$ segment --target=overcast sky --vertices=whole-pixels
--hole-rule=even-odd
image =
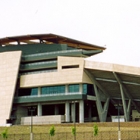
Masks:
[[[11,36],[20,35],[35,34],[52,33],[60,35],[90,43],[102,46],[107,48],[102,54],[95,56],[89,59],[108,62],[117,63],[128,65],[140,66],[140,0],[0,0],[0,38]]]

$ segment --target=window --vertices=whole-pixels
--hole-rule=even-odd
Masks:
[[[62,66],[62,69],[66,69],[75,68],[79,68],[79,65],[69,65],[67,66]]]
[[[31,95],[37,95],[38,93],[38,88],[32,88],[31,91]]]
[[[41,89],[41,93],[44,94],[52,94],[61,93],[65,93],[65,86],[63,85],[59,85],[61,86],[54,86],[42,87]]]
[[[87,84],[83,84],[83,94],[87,94]]]
[[[95,95],[93,85],[91,84],[83,84],[83,94],[94,95]]]
[[[69,85],[68,87],[68,91],[71,92],[79,92],[79,84],[72,84],[74,85]]]
[[[37,95],[38,93],[38,88],[22,88],[24,89],[19,89],[18,92],[18,96],[28,96]]]

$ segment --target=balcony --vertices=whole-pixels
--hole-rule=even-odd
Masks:
[[[79,92],[75,92],[71,93],[55,93],[40,95],[25,96],[15,97],[14,99],[14,103],[32,103],[39,102],[43,102],[47,101],[47,102],[51,101],[49,102],[56,101],[62,101],[69,100],[73,100],[77,99],[75,100],[87,99],[87,95],[82,94]]]

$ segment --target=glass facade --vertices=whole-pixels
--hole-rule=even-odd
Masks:
[[[94,89],[92,84],[83,84],[82,86],[83,90],[83,94],[91,95],[95,95]]]
[[[41,93],[42,95],[49,94],[64,94],[65,92],[65,90],[66,86],[64,85],[59,85],[57,86],[51,86],[41,87]],[[22,89],[19,89],[18,96],[31,96],[38,95],[38,88],[26,88]],[[91,95],[95,95],[93,85],[91,84],[82,84],[82,94]],[[79,93],[80,89],[80,85],[78,84],[70,84],[72,85],[68,85],[68,93]]]
[[[87,94],[87,84],[83,84],[82,86],[83,90],[83,94]]]
[[[61,93],[65,93],[65,86],[63,85],[59,85],[61,86],[54,86],[42,87],[41,89],[41,93],[44,94],[54,94]]]
[[[32,88],[31,91],[31,96],[34,95],[38,95],[38,88]]]
[[[72,84],[74,85],[69,85],[68,88],[68,92],[72,93],[75,92],[79,92],[79,84]]]
[[[18,96],[31,96],[39,94],[38,93],[38,88],[22,88],[24,89],[19,89],[18,92]]]

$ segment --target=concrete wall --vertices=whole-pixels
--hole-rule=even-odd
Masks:
[[[11,52],[8,52],[0,53],[0,85],[0,117],[0,125],[2,125],[6,124],[6,120],[10,118],[11,111],[15,90],[18,74],[20,62],[21,56],[21,51],[15,51]]]
[[[59,124],[65,121],[65,119],[64,115],[53,115],[49,116],[33,116],[32,119],[32,124]],[[21,120],[21,124],[24,125],[30,125],[31,123],[31,117],[22,117]]]
[[[21,117],[27,116],[28,111],[26,107],[18,106],[17,109],[14,114],[16,116],[16,120],[12,123],[16,124],[20,124],[21,122]]]
[[[58,68],[56,72],[44,73],[40,73],[28,75],[22,75],[20,78],[20,86],[21,88],[30,87],[35,87],[51,85],[71,84],[76,83],[91,83],[90,79],[85,75],[84,70],[84,58],[74,57],[58,57]],[[71,67],[76,66],[78,65],[80,67],[76,68],[63,68],[63,66],[65,67],[69,66]]]
[[[140,113],[136,110],[132,110],[132,121],[140,121]]]

